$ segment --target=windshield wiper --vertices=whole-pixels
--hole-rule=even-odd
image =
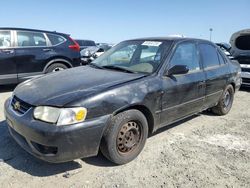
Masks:
[[[105,65],[107,66],[103,66],[103,68],[108,69],[116,70],[125,72],[130,73],[138,73],[138,72],[127,69],[119,66],[109,65]]]
[[[105,69],[103,67],[93,63],[89,63],[88,65],[92,67],[100,69]]]

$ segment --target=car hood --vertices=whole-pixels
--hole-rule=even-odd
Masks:
[[[27,81],[19,85],[14,91],[14,95],[23,101],[32,105],[37,106],[41,105],[58,106],[63,106],[80,98],[85,98],[91,95],[96,94],[104,90],[117,85],[137,79],[145,75],[139,74],[133,74],[120,72],[111,70],[99,69],[93,68],[88,66],[82,67],[74,68],[50,74],[37,78]]]

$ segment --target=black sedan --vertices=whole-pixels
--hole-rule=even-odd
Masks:
[[[97,155],[99,149],[110,160],[118,164],[124,164],[134,159],[142,151],[149,133],[153,132],[162,127],[207,109],[219,115],[226,115],[231,109],[235,93],[239,88],[241,83],[240,72],[240,67],[238,63],[230,61],[217,46],[208,41],[196,39],[180,38],[145,38],[122,42],[87,66],[54,73],[22,83],[15,90],[12,97],[5,102],[5,113],[10,133],[20,146],[30,153],[39,158],[51,162],[63,162],[85,157]]]

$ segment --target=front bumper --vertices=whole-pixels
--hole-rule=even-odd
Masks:
[[[243,71],[241,72],[242,84],[244,86],[248,86],[249,88],[250,84],[250,71],[248,72]]]
[[[14,111],[10,103],[10,98],[5,103],[5,112],[6,120],[8,125],[9,131],[12,136],[21,147],[31,154],[38,158],[49,162],[56,163],[71,161],[75,159],[87,157],[94,156],[98,154],[99,147],[103,133],[107,125],[110,118],[110,115],[103,116],[95,119],[90,120],[86,120],[85,122],[68,126],[64,126],[58,127],[54,125],[47,123],[39,121],[33,119],[33,109],[28,110],[25,114],[21,115]]]

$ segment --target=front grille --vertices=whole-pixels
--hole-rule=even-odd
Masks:
[[[17,113],[23,114],[29,110],[29,109],[33,106],[23,101],[15,96],[13,96],[11,103],[11,105],[14,111],[19,112]]]
[[[242,82],[245,83],[249,83],[250,85],[250,78],[242,78]]]
[[[242,72],[250,72],[250,68],[241,68]]]

